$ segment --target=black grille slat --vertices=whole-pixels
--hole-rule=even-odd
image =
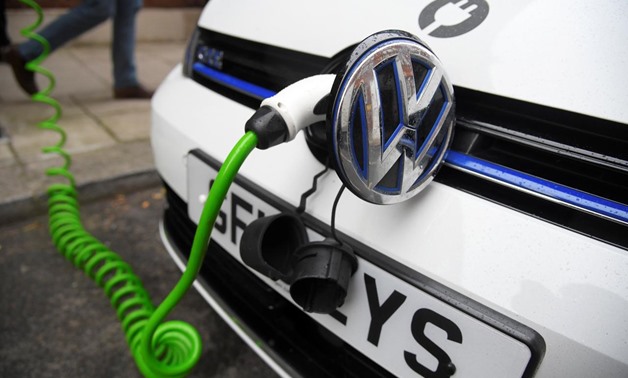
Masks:
[[[303,78],[317,74],[327,65],[330,59],[314,55],[263,44],[230,36],[204,29],[200,29],[199,43],[214,49],[224,52],[220,71],[248,82],[274,91],[278,91],[291,84]]]

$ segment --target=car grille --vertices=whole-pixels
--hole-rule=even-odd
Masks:
[[[281,364],[291,374],[307,377],[316,377],[327,376],[340,377],[391,376],[389,373],[320,325],[260,280],[215,243],[210,241],[209,249],[201,269],[200,275],[211,291],[212,295],[253,339],[261,341],[261,347]],[[182,257],[188,259],[196,226],[187,216],[187,204],[166,185],[167,206],[164,212],[164,228],[169,239]]]
[[[218,61],[199,58],[197,53],[194,62],[202,64],[202,66],[266,89],[269,91],[276,92],[301,79],[321,73],[328,63],[329,59],[313,55],[267,45],[234,37],[211,31],[200,29],[197,45],[197,50],[201,49],[215,51],[221,56]],[[192,70],[191,75],[194,80],[207,87],[231,98],[236,101],[252,108],[257,108],[263,98],[257,95],[240,91],[237,87],[217,83],[198,70]]]
[[[506,184],[464,170],[449,161],[437,176],[436,180],[459,189],[586,235],[623,248],[628,248],[628,125],[475,91],[455,86],[457,122],[451,149],[463,156],[488,162],[533,178],[539,178],[552,185],[559,185],[568,192],[572,189],[582,194],[612,205],[606,213],[593,211],[580,205],[578,201],[566,202],[524,189],[511,182]],[[275,92],[298,79],[314,74],[336,72],[344,63],[352,50],[351,46],[329,59],[244,40],[201,29],[199,38],[211,46],[225,51],[222,72]],[[208,88],[254,109],[258,107],[261,99],[245,91],[237,91],[194,70],[192,78]],[[326,161],[326,144],[320,140],[326,132],[309,128],[307,135],[308,146],[321,162]],[[612,217],[616,213],[623,213],[623,218]]]

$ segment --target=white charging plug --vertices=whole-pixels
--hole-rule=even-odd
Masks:
[[[273,96],[262,101],[261,106],[268,106],[276,110],[284,120],[288,129],[288,136],[286,141],[294,140],[299,131],[317,122],[325,120],[326,114],[315,114],[314,109],[315,105],[330,93],[334,81],[336,76],[332,74],[322,74],[309,77],[301,80],[285,88]]]
[[[265,149],[294,139],[299,131],[318,122],[325,121],[326,111],[323,100],[329,95],[336,76],[332,74],[323,74],[309,77],[288,86],[273,96],[263,100],[260,107],[246,123],[245,130],[255,132],[258,137],[258,148]]]

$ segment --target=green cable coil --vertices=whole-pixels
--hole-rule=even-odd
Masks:
[[[160,306],[155,308],[141,282],[129,265],[86,230],[81,223],[75,180],[70,170],[71,157],[64,149],[66,134],[57,123],[62,113],[60,104],[50,96],[55,86],[55,79],[52,73],[40,65],[50,53],[50,46],[47,40],[34,32],[43,22],[43,10],[34,0],[20,0],[36,11],[38,18],[34,23],[21,31],[24,36],[37,41],[44,47],[41,55],[26,64],[27,69],[45,76],[49,82],[47,87],[32,96],[33,101],[50,105],[55,111],[53,115],[38,124],[39,128],[56,132],[60,138],[56,145],[44,147],[42,152],[59,155],[64,161],[62,166],[46,169],[46,175],[64,177],[68,183],[55,183],[48,187],[49,228],[54,245],[69,261],[82,270],[102,288],[116,311],[132,354],[141,373],[147,377],[185,377],[199,360],[202,350],[200,335],[194,327],[182,321],[162,322],[190,288],[197,276],[203,261],[213,226],[228,190],[243,162],[257,144],[257,136],[250,132],[244,135],[229,154],[220,170],[204,207],[194,239],[187,267],[181,278]]]

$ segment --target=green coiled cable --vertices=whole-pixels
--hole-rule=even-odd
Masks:
[[[190,288],[197,276],[203,261],[213,226],[228,190],[243,162],[257,144],[257,136],[251,132],[245,134],[229,154],[219,172],[203,209],[186,269],[178,283],[159,307],[155,308],[141,282],[129,265],[97,239],[85,230],[81,222],[75,180],[70,170],[71,157],[64,149],[66,134],[57,123],[62,113],[60,104],[50,96],[55,86],[55,79],[52,73],[41,66],[51,50],[47,40],[34,32],[43,22],[43,9],[33,0],[19,0],[35,10],[38,16],[35,22],[21,31],[23,36],[38,41],[43,47],[42,54],[27,64],[26,68],[48,78],[48,86],[31,97],[33,101],[50,105],[55,111],[53,115],[38,124],[39,128],[56,132],[60,138],[56,145],[44,147],[42,152],[60,155],[64,162],[62,166],[47,169],[46,174],[50,176],[62,176],[68,183],[56,183],[48,187],[49,228],[54,245],[68,260],[81,269],[103,289],[115,309],[133,356],[140,371],[145,377],[181,377],[187,375],[199,360],[201,353],[201,340],[197,330],[187,323],[180,321],[162,322]]]

